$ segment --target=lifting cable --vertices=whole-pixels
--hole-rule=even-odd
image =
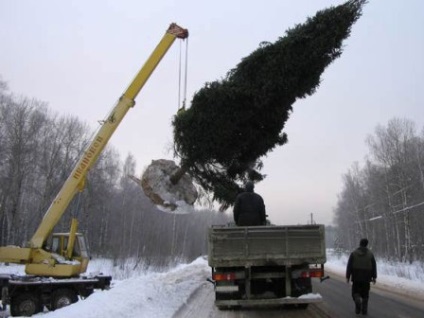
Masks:
[[[178,111],[182,110],[186,110],[185,109],[187,90],[187,84],[188,62],[188,39],[189,38],[185,39],[186,45],[185,51],[184,74],[184,80],[183,84],[181,84],[182,78],[183,77],[182,72],[182,54],[183,56],[182,49],[182,45],[180,41],[179,60],[179,75],[178,86],[179,84],[178,91]],[[181,90],[182,92],[182,104],[181,101]]]
[[[82,193],[83,192],[79,191],[76,196],[76,200],[74,201],[74,205],[71,211],[71,217],[77,219],[80,217],[81,205],[81,199]]]

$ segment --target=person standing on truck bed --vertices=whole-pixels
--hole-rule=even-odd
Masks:
[[[240,193],[236,198],[233,211],[235,224],[239,226],[252,226],[265,225],[266,220],[265,205],[262,197],[258,194],[254,192],[254,184],[252,181],[248,181],[245,185],[245,192]]]
[[[367,315],[370,286],[370,282],[376,283],[377,273],[377,268],[375,258],[372,252],[367,247],[368,243],[368,239],[364,238],[360,240],[360,246],[350,254],[347,265],[346,272],[346,279],[348,284],[351,279],[352,281],[352,297],[355,303],[355,313],[358,314],[362,312],[363,315]]]

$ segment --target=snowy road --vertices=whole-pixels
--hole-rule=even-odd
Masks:
[[[424,304],[422,300],[423,293],[412,295],[406,295],[404,291],[400,291],[393,285],[379,284],[377,281],[377,285],[371,285],[368,317],[401,318],[419,318],[424,317]],[[351,296],[351,285],[346,283],[345,279],[333,272],[326,271],[332,278],[322,283],[314,283],[314,291],[320,293],[324,300],[323,307],[330,317],[348,317],[353,316],[354,305]]]
[[[202,317],[213,318],[217,317],[224,318],[242,318],[247,317],[252,318],[267,317],[272,318],[276,317],[299,318],[324,318],[329,317],[321,307],[321,305],[310,305],[307,310],[297,309],[276,308],[274,309],[249,309],[229,310],[225,311],[219,310],[214,306],[214,301],[215,297],[213,287],[210,283],[205,282],[192,294],[188,302],[177,311],[173,317],[174,318],[195,318]]]
[[[353,303],[350,297],[350,287],[342,277],[345,266],[345,261],[333,260],[327,263],[327,272],[332,278],[322,283],[314,283],[314,291],[322,295],[324,301],[319,304],[311,304],[306,310],[285,308],[267,309],[245,309],[221,311],[214,306],[214,291],[213,286],[205,280],[210,274],[210,270],[204,257],[200,257],[192,263],[180,265],[166,272],[156,272],[128,273],[127,277],[122,277],[122,269],[112,274],[115,278],[112,288],[107,291],[97,291],[86,299],[64,308],[51,312],[46,309],[41,313],[33,316],[39,318],[69,318],[73,317],[94,318],[150,318],[154,317],[163,318],[212,318],[216,317],[233,318],[277,317],[296,318],[333,318],[356,317],[353,311]],[[424,318],[424,291],[422,281],[417,278],[410,280],[381,274],[376,285],[372,287],[368,317],[379,318]],[[23,266],[0,266],[0,272],[12,272],[16,274],[23,274]],[[107,273],[113,273],[113,268],[100,264],[96,269],[96,261],[92,261],[90,266],[94,270],[100,270]],[[9,309],[0,313],[1,318],[9,316]],[[382,272],[386,266],[380,262]]]
[[[323,297],[324,301],[320,304],[311,304],[306,310],[285,308],[265,309],[245,309],[222,311],[217,309],[214,305],[214,295],[213,286],[209,283],[205,282],[191,295],[187,303],[182,306],[174,315],[173,318],[189,318],[204,317],[213,318],[217,317],[232,318],[280,317],[293,318],[322,318],[327,317],[338,318],[354,316],[353,311],[353,303],[350,296],[350,287],[352,286],[347,284],[342,277],[333,272],[327,272],[332,278],[322,283],[314,281],[314,291],[320,293]],[[398,291],[393,287],[381,286],[377,285],[372,287],[370,297],[369,313],[368,317],[403,318],[419,318],[424,317],[424,305],[418,294],[417,297],[406,296]]]

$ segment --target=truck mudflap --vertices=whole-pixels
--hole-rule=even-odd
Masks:
[[[308,294],[297,297],[271,298],[273,299],[243,299],[221,300],[215,300],[215,304],[218,308],[221,307],[228,307],[241,306],[245,307],[254,306],[264,306],[264,307],[268,306],[289,305],[319,303],[323,300],[321,294]]]

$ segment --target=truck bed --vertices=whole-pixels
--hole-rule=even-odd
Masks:
[[[210,267],[265,266],[289,266],[306,263],[311,264],[322,264],[326,262],[325,243],[325,230],[324,225],[294,225],[290,226],[252,226],[248,227],[236,226],[214,226],[209,229],[208,238],[208,262]]]

